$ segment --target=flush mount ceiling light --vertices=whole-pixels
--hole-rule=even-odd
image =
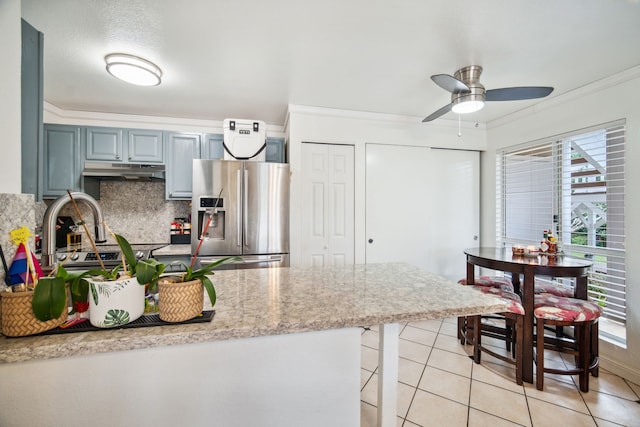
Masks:
[[[115,53],[105,56],[106,68],[107,72],[113,76],[119,79],[132,84],[144,86],[152,86],[159,85],[161,81],[162,73],[161,69],[153,63],[145,59],[133,55],[118,53]]]
[[[459,98],[453,102],[452,111],[458,114],[463,114],[472,113],[478,111],[484,107],[484,99],[472,99],[472,96],[465,97],[465,99]]]

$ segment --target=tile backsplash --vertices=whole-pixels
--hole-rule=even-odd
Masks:
[[[35,207],[34,196],[29,194],[12,194],[0,193],[0,242],[6,261],[8,267],[10,266],[17,248],[11,240],[10,235],[11,231],[24,226],[28,227],[32,232],[35,228]],[[4,269],[0,267],[0,291],[4,286],[5,274]],[[31,250],[35,249],[31,240]]]

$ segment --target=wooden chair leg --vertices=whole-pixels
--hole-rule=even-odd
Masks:
[[[543,390],[544,378],[544,321],[541,319],[536,319],[537,324],[536,347],[536,388],[539,390]]]
[[[585,323],[576,327],[577,331],[579,358],[578,368],[582,370],[579,375],[579,387],[582,392],[589,392],[589,376],[590,372],[589,368],[591,361],[591,351],[590,338],[591,334],[588,322]]]
[[[599,321],[594,321],[590,327],[591,357],[590,363],[596,365],[591,369],[591,373],[594,377],[598,377],[599,373]]]
[[[457,335],[462,345],[466,345],[467,319],[466,317],[458,317],[457,320]]]
[[[523,381],[523,336],[524,316],[516,316],[515,336],[515,340],[513,346],[514,351],[515,349],[515,354],[513,355],[515,359],[516,375],[516,381],[518,385],[522,385]]]

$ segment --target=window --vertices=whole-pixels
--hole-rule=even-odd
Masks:
[[[543,230],[549,230],[556,236],[565,255],[591,259],[595,263],[589,274],[589,298],[601,305],[604,311],[600,329],[603,335],[620,342],[625,343],[626,305],[624,202],[625,186],[624,169],[625,125],[624,120],[609,124],[504,149],[497,154],[497,243],[507,246],[515,244],[536,245],[542,240]],[[544,280],[563,280],[548,278]]]

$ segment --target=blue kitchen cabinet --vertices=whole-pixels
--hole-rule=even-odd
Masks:
[[[166,146],[166,167],[165,198],[169,200],[190,200],[192,193],[192,182],[193,160],[201,158],[202,138],[202,134],[194,133],[167,133]]]
[[[43,149],[43,51],[44,41],[43,34],[38,31],[27,22],[22,20],[21,91],[21,189],[22,193],[34,194],[37,201],[42,199],[42,158],[41,154]]]
[[[123,162],[123,130],[117,128],[95,127],[88,127],[86,130],[86,160],[99,161],[104,161]]]
[[[224,159],[223,134],[204,134],[204,143],[202,149],[201,158],[204,159],[216,160],[217,159]]]
[[[44,130],[43,159],[43,198],[56,198],[67,193],[67,190],[76,191],[84,191],[81,175],[82,169],[82,127],[62,125],[45,125]]]
[[[224,159],[223,134],[207,134],[205,137],[202,156],[203,159]],[[286,163],[285,148],[285,142],[284,138],[272,137],[267,137],[265,152],[265,161],[267,162]]]
[[[285,139],[283,138],[267,137],[265,151],[266,149],[265,158],[266,162],[286,163],[285,146]]]
[[[162,131],[129,129],[124,131],[125,140],[127,141],[127,158],[124,162],[149,163],[158,163],[162,164],[164,161],[164,143]]]

